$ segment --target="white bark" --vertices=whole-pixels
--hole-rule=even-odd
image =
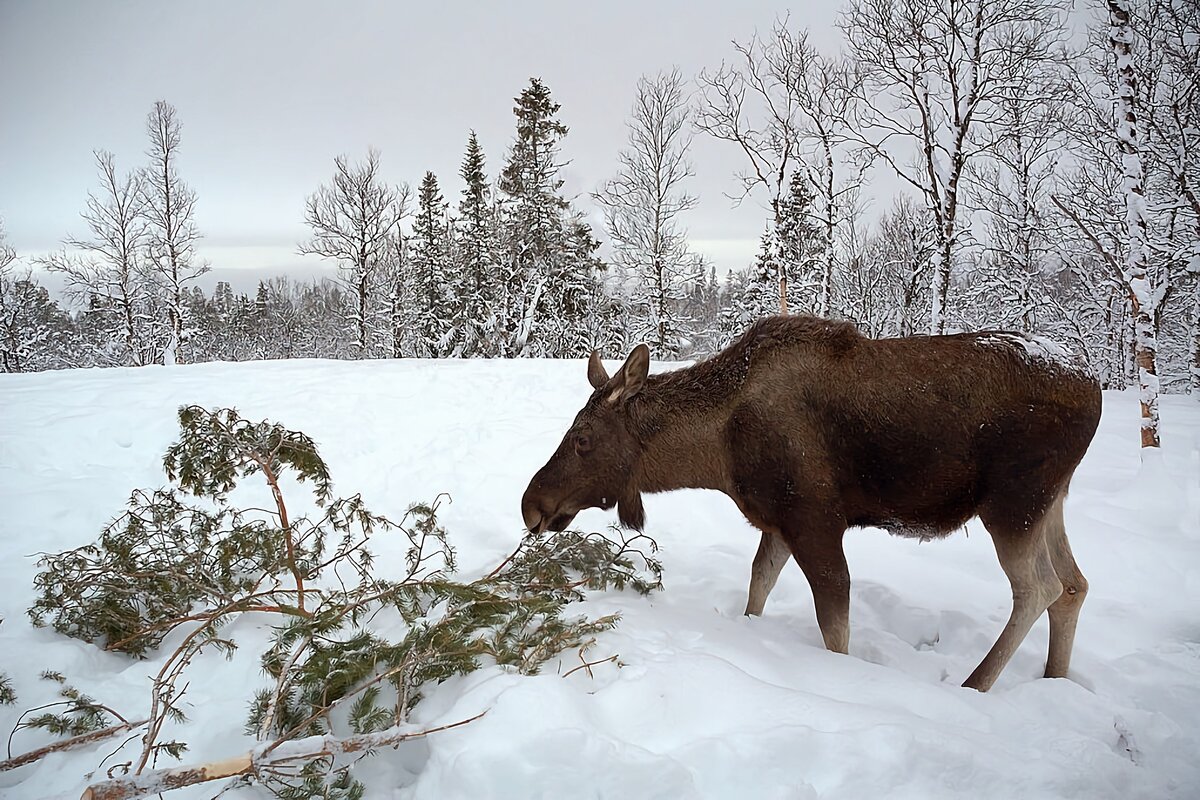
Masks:
[[[380,304],[381,278],[389,264],[398,257],[401,221],[406,214],[409,191],[405,184],[395,188],[383,182],[379,175],[379,152],[371,149],[364,163],[352,164],[345,155],[335,158],[335,174],[331,184],[322,186],[306,200],[305,221],[312,230],[312,238],[300,244],[299,253],[312,254],[334,260],[340,268],[343,283],[353,296],[353,305],[350,315],[354,327],[357,355],[364,357],[371,354],[373,335]]]
[[[962,234],[960,220],[963,169],[989,145],[978,133],[987,126],[997,104],[1029,60],[1045,58],[1062,35],[1055,21],[1055,5],[1049,0],[938,0],[854,0],[840,23],[866,76],[862,115],[855,126],[856,138],[920,195],[933,220],[936,246],[931,262],[930,333],[945,331],[951,272]],[[912,148],[906,153],[896,151],[900,142]]]
[[[195,194],[178,176],[177,155],[181,140],[181,126],[174,107],[163,101],[157,101],[147,119],[150,165],[144,169],[141,185],[145,210],[148,218],[147,247],[149,266],[159,286],[167,313],[168,342],[163,354],[164,364],[187,360],[185,350],[189,331],[185,319],[185,293],[189,285],[208,270],[208,266],[196,260],[194,247],[200,236],[194,224]]]
[[[604,207],[605,222],[613,244],[613,259],[617,266],[636,277],[632,300],[641,317],[645,329],[634,333],[651,341],[656,357],[669,357],[678,353],[681,321],[677,319],[679,306],[688,286],[701,277],[698,258],[689,252],[680,217],[697,202],[682,186],[694,173],[687,157],[690,144],[687,104],[681,73],[674,71],[640,79],[628,131],[628,145],[619,155],[620,172],[592,196]]]
[[[1127,0],[1108,0],[1110,19],[1110,41],[1117,74],[1115,133],[1122,166],[1127,246],[1125,265],[1125,278],[1128,285],[1134,329],[1134,347],[1141,408],[1141,441],[1143,449],[1160,447],[1158,399],[1160,389],[1157,371],[1157,340],[1154,318],[1159,296],[1152,285],[1148,269],[1147,216],[1141,153],[1139,149],[1138,118],[1132,47],[1134,40]]]

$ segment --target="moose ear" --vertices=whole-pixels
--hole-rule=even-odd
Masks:
[[[639,344],[630,354],[625,363],[609,383],[612,388],[606,399],[608,403],[613,404],[620,400],[632,398],[643,389],[648,375],[650,353],[648,347],[644,344]]]
[[[605,385],[610,380],[609,376],[601,361],[600,355],[598,350],[593,350],[590,356],[587,369],[587,375],[589,382],[593,388],[597,389]]]

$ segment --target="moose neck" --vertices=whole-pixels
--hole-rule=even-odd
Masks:
[[[711,391],[706,380],[696,380],[696,372],[701,365],[676,372],[652,376],[638,399],[635,427],[643,448],[636,478],[640,490],[653,493],[682,488],[701,488],[727,490],[729,482],[727,462],[721,443],[728,416],[727,404]]]

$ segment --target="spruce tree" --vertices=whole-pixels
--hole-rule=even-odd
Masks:
[[[742,314],[740,326],[744,327],[758,319],[778,312],[781,307],[779,294],[781,269],[780,260],[781,248],[775,231],[768,227],[760,238],[760,246],[754,260],[748,269],[745,287],[740,298],[734,304]]]
[[[459,173],[465,184],[459,205],[460,229],[457,270],[459,279],[456,325],[462,335],[464,355],[496,355],[499,351],[496,335],[497,321],[495,302],[497,291],[495,284],[495,246],[491,194],[485,170],[485,156],[473,130],[469,137],[463,162]]]
[[[776,257],[778,268],[784,271],[788,278],[788,307],[802,313],[814,313],[820,316],[827,316],[830,308],[832,275],[826,274],[826,263],[823,257],[828,246],[825,229],[813,216],[814,194],[805,176],[799,171],[793,171],[787,193],[780,201],[775,235]]]
[[[421,183],[418,192],[418,209],[413,228],[412,247],[409,265],[412,277],[412,330],[418,357],[440,357],[450,354],[451,348],[448,307],[449,303],[446,275],[447,252],[444,220],[447,206],[440,191],[436,175],[428,170]]]
[[[585,221],[571,214],[570,204],[559,194],[563,183],[559,175],[559,144],[569,129],[556,118],[560,105],[551,101],[549,89],[536,77],[516,100],[517,133],[498,184],[503,196],[503,257],[500,324],[506,345],[506,355],[539,355],[557,357],[580,354],[599,287],[596,272],[601,263],[594,257],[595,241]]]

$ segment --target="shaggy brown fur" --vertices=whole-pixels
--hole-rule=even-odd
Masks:
[[[648,376],[649,351],[640,345],[611,379],[594,353],[587,372],[595,390],[549,462],[535,475],[521,502],[524,519],[530,530],[563,529],[583,507],[617,508],[622,524],[640,529],[645,521],[640,494],[688,487],[716,489],[729,495],[764,536],[753,566],[747,613],[758,614],[790,553],[808,577],[826,646],[845,653],[848,645],[849,577],[840,541],[847,527],[872,525],[924,539],[946,535],[978,515],[992,535],[1014,591],[1013,620],[966,685],[988,689],[1037,616],[1050,607],[1052,638],[1047,674],[1065,675],[1076,619],[1087,585],[1075,565],[1061,525],[1062,501],[1072,474],[1091,441],[1100,416],[1099,386],[1084,370],[1028,336],[999,332],[877,340],[863,338],[851,324],[804,317],[775,317],[759,321],[725,351],[688,369]]]

